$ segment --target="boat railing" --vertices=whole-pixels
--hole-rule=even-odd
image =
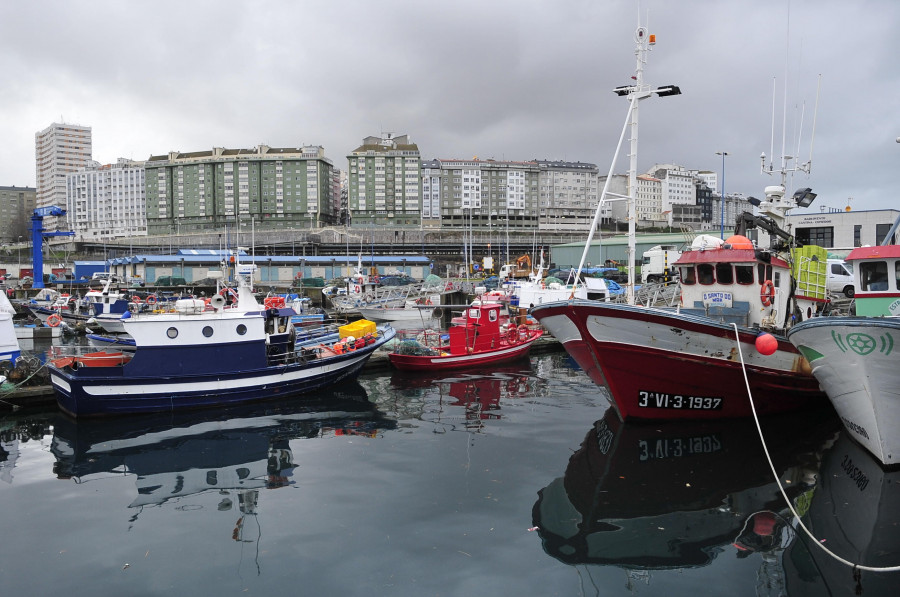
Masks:
[[[679,283],[645,283],[639,287],[635,293],[635,304],[644,306],[673,307],[679,303],[681,290]]]

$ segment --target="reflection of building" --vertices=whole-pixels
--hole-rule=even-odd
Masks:
[[[134,162],[120,157],[116,164],[101,165],[94,162],[74,173],[67,175],[67,217],[70,229],[79,237],[86,240],[94,240],[119,237],[147,236],[143,162]]]
[[[18,242],[20,237],[24,240],[30,238],[30,217],[36,206],[36,190],[30,187],[0,186],[0,243],[13,243]]]
[[[333,196],[335,184],[332,162],[326,158],[323,147],[277,148],[260,145],[252,149],[229,149],[221,148],[189,153],[171,152],[167,155],[151,156],[145,164],[145,175],[148,234],[165,234],[182,230],[222,230],[227,226],[256,223],[261,229],[288,228],[310,228],[333,222]]]

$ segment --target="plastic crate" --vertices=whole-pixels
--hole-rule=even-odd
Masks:
[[[343,326],[339,327],[339,335],[342,339],[349,336],[359,338],[369,333],[376,333],[376,325],[374,322],[362,319]]]

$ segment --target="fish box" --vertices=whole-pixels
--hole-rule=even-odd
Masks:
[[[358,338],[362,337],[368,333],[376,333],[376,325],[374,322],[362,319],[343,326],[339,327],[339,335],[342,339],[346,337],[351,336]]]

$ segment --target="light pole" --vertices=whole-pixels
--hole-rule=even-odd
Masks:
[[[725,203],[725,157],[730,154],[727,152],[722,151],[715,154],[722,156],[722,181],[720,193],[721,201],[720,209],[721,213],[721,221],[720,236],[723,241],[724,239],[724,225]]]

